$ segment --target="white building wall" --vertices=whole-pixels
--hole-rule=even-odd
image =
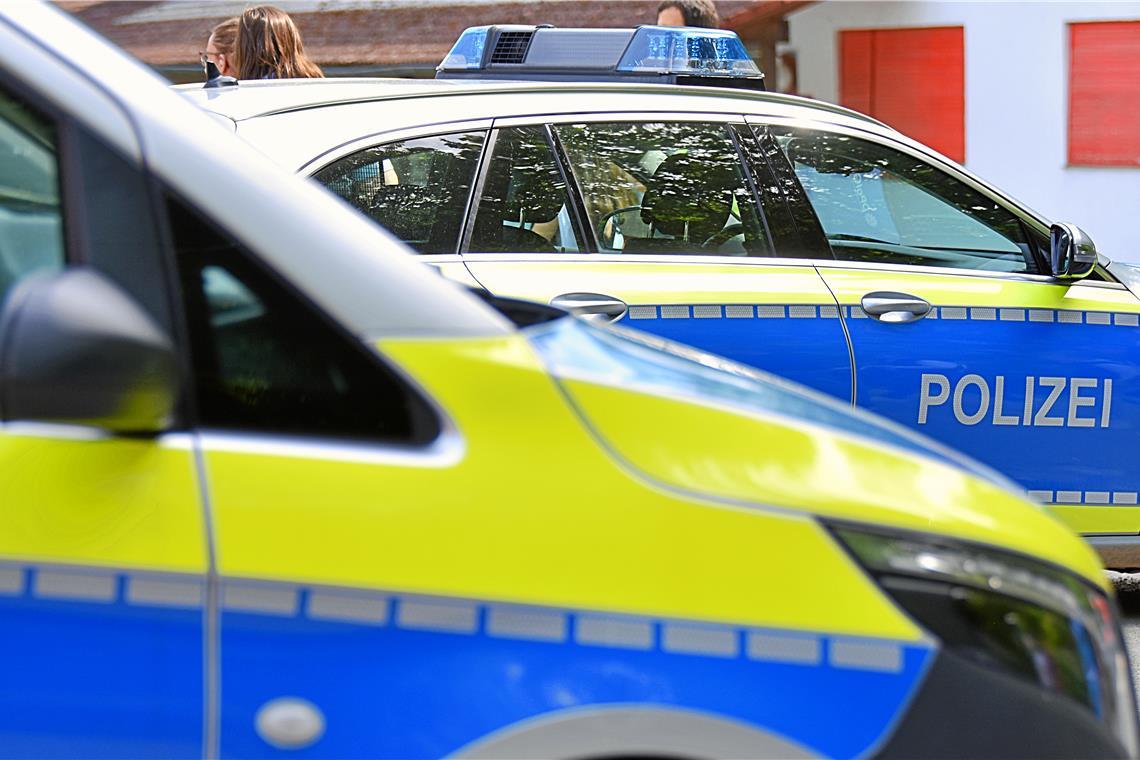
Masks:
[[[1140,2],[866,2],[832,0],[811,6],[789,16],[789,46],[796,51],[800,93],[838,103],[838,32],[844,29],[943,26],[964,26],[966,96],[965,100],[966,166],[1050,219],[1075,222],[1092,236],[1099,250],[1114,260],[1140,262],[1140,167],[1096,168],[1067,166],[1069,21],[1140,20]]]

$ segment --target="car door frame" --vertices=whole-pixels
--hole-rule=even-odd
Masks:
[[[773,126],[806,128],[825,133],[844,135],[874,143],[910,156],[965,184],[1016,217],[1027,231],[1048,238],[1050,224],[1020,202],[990,185],[955,163],[903,136],[886,133],[882,130],[857,128],[850,125],[773,116],[748,115],[748,121],[755,129]],[[1047,274],[1012,272],[902,264],[887,262],[864,262],[833,260],[815,262],[818,269],[883,272],[888,275],[927,275],[945,277],[964,277],[1008,283],[1089,288],[1126,293],[1139,305],[1140,299],[1107,270],[1107,260],[1102,258],[1094,270],[1104,279],[1059,280]],[[1064,490],[1030,490],[1028,496],[1051,506],[1078,531],[1103,534],[1103,540],[1112,543],[1117,535],[1134,536],[1133,519],[1123,515],[1106,523],[1087,516],[1088,508],[1113,505],[1133,506],[1136,496],[1127,492],[1082,491]],[[797,177],[799,197],[793,201],[807,207],[818,224],[818,215]],[[857,365],[860,348],[858,339],[850,338]],[[1040,269],[1047,266],[1039,252],[1034,252]],[[849,315],[860,307],[848,304],[842,309]],[[856,391],[855,402],[860,403],[860,397]],[[842,306],[844,298],[837,292]],[[1107,494],[1109,501],[1100,501]]]
[[[572,212],[580,222],[586,240],[580,241],[583,251],[574,253],[473,253],[463,249],[458,253],[468,273],[482,287],[495,293],[471,266],[475,263],[628,264],[744,267],[814,269],[814,260],[794,257],[602,253],[598,251],[596,237],[569,161],[553,128],[559,125],[582,123],[640,123],[663,122],[717,123],[726,126],[748,127],[746,114],[736,111],[655,111],[631,110],[581,113],[564,112],[505,117],[496,117],[481,160],[464,229],[464,241],[473,227],[478,207],[478,200],[490,163],[489,159],[498,130],[519,127],[543,127],[550,133],[555,158],[566,179]],[[758,185],[757,170],[766,171],[767,167],[758,167],[745,146],[736,145],[751,197],[762,217],[766,214],[765,204]],[[848,364],[848,393],[838,398],[852,402],[854,394],[854,368],[849,337],[840,309],[837,313]],[[765,219],[764,232],[770,250],[774,250],[775,242]],[[834,301],[819,307],[838,306]],[[820,285],[826,290],[824,280],[819,276]]]

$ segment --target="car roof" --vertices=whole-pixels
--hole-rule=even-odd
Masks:
[[[723,110],[725,102],[733,102],[732,110],[743,112],[766,112],[774,109],[795,111],[789,115],[818,120],[854,120],[888,130],[886,125],[868,116],[838,105],[792,95],[726,87],[620,82],[591,82],[515,81],[463,79],[330,78],[326,79],[244,80],[235,87],[205,89],[200,84],[182,85],[175,87],[202,108],[237,121],[332,105],[383,100],[397,100],[454,95],[485,95],[530,93],[571,94],[590,92],[681,98],[691,106],[698,102],[722,104],[715,110]]]

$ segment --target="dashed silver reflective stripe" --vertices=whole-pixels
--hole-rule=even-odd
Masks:
[[[1029,498],[1043,504],[1108,506],[1106,505],[1133,506],[1138,505],[1138,492],[1132,491],[1113,492],[1109,491],[1041,490],[1028,490],[1027,494]]]
[[[51,565],[26,565],[18,563],[0,563],[0,597],[23,596],[51,601],[104,604],[125,604],[129,606],[200,609],[204,602],[205,576],[137,571],[124,572],[106,568]]]
[[[997,307],[935,306],[927,314],[924,319],[938,319],[952,321],[993,321],[1016,322],[1104,325],[1136,327],[1140,326],[1140,314],[1093,311]],[[860,306],[844,306],[844,315],[849,318],[867,318],[866,314]]]
[[[699,304],[691,305],[630,306],[628,312],[629,320],[653,319],[754,318],[836,318],[840,316],[851,319],[867,318],[866,312],[858,305],[845,306],[801,304]],[[1140,327],[1140,314],[1090,311],[1005,307],[934,306],[924,319],[959,321],[989,321],[1105,325]]]
[[[629,306],[628,311],[629,320],[660,319],[706,319],[717,318],[740,319],[828,318],[835,319],[840,316],[840,308],[834,305],[794,304],[698,304],[692,305]]]
[[[297,585],[283,582],[225,579],[222,583],[220,603],[223,613],[374,627],[393,626],[400,629],[459,635],[547,642],[553,644],[663,652],[671,655],[732,658],[891,673],[903,672],[905,644],[893,641],[786,631],[545,607],[393,593],[351,588]],[[205,576],[115,570],[106,568],[0,563],[0,599],[24,598],[59,603],[111,606],[201,609],[205,599]]]
[[[401,629],[608,648],[663,652],[671,655],[745,659],[893,673],[903,671],[903,645],[899,642],[748,628],[626,615],[392,593],[228,580],[223,583],[223,599],[234,598],[232,589],[241,589],[242,609],[226,608],[247,614],[279,615],[280,607],[266,603],[266,592],[276,586],[301,602],[296,617],[350,624],[380,626],[391,625]]]

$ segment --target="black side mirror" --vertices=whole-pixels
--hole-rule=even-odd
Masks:
[[[1051,226],[1050,235],[1050,266],[1052,276],[1059,279],[1075,280],[1083,278],[1090,273],[1097,262],[1097,254],[1095,245],[1089,235],[1075,225],[1067,223],[1056,223]]]
[[[74,268],[58,273],[30,276],[14,286],[0,308],[0,421],[34,421],[88,425],[123,434],[155,434],[169,426],[178,392],[177,362],[172,342],[150,316],[126,293],[106,277],[90,269]]]

